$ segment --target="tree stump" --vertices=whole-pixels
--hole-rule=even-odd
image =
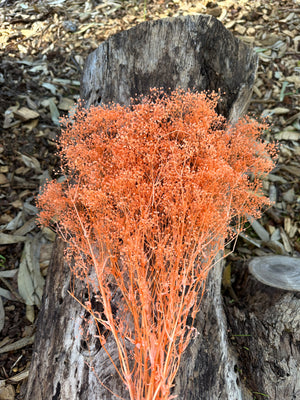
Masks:
[[[218,111],[234,123],[244,112],[250,98],[257,65],[257,58],[253,51],[227,31],[219,21],[210,16],[196,15],[143,23],[129,30],[117,34],[103,43],[87,58],[81,82],[81,96],[87,107],[104,104],[112,101],[129,105],[130,98],[140,94],[147,95],[152,87],[162,88],[167,92],[176,88],[220,91],[222,98]],[[117,399],[112,392],[128,400],[128,394],[104,350],[95,339],[87,346],[80,334],[80,327],[83,323],[83,317],[88,318],[81,306],[68,293],[69,287],[73,284],[69,269],[63,260],[64,243],[57,239],[48,273],[43,302],[39,316],[34,351],[25,400],[94,400]],[[200,334],[191,343],[182,359],[181,366],[175,381],[174,393],[182,400],[247,399],[247,390],[239,381],[235,354],[227,339],[227,325],[220,292],[222,269],[221,261],[210,272],[196,325]],[[115,362],[119,361],[112,339],[107,337],[107,346]],[[77,281],[75,293],[78,298],[84,300],[85,290],[81,283]]]
[[[226,297],[226,311],[230,343],[238,356],[236,368],[239,372],[241,381],[245,382],[249,391],[254,394],[257,400],[269,399],[280,400],[295,400],[300,398],[300,292],[284,290],[262,284],[249,273],[248,264],[236,265],[235,281],[233,289],[239,301],[231,304]],[[261,261],[263,264],[265,257],[261,257]]]

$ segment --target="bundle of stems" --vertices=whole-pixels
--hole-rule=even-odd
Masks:
[[[80,108],[76,115],[65,119],[62,134],[58,145],[62,161],[62,171],[66,178],[63,183],[50,182],[39,199],[41,223],[51,225],[55,220],[56,229],[68,243],[66,256],[72,266],[74,276],[85,281],[90,293],[102,303],[103,312],[94,311],[90,300],[83,305],[93,316],[98,328],[98,337],[104,349],[106,342],[105,330],[111,332],[117,346],[120,362],[116,367],[133,400],[172,399],[172,386],[183,352],[197,332],[193,327],[193,321],[197,314],[207,275],[217,255],[242,226],[246,215],[259,216],[261,208],[269,204],[261,189],[261,178],[274,167],[275,146],[265,143],[259,138],[266,126],[248,118],[241,119],[234,127],[215,111],[219,99],[218,95],[177,90],[168,95],[154,88],[148,97],[135,99],[129,107],[112,104],[87,110]]]

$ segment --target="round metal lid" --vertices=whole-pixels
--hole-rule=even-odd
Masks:
[[[278,256],[276,255],[272,256],[254,257],[249,263],[249,271],[257,280],[266,285],[274,287],[281,289],[293,291],[300,291],[300,258],[296,258],[285,256]]]

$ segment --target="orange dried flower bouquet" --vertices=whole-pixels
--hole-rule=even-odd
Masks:
[[[226,238],[233,238],[232,221],[240,228],[247,213],[257,218],[262,207],[270,203],[261,192],[261,177],[272,169],[275,147],[262,141],[259,137],[266,126],[246,117],[233,126],[215,111],[219,97],[215,94],[196,93],[177,90],[168,95],[154,88],[149,96],[126,108],[116,104],[79,110],[75,116],[66,119],[59,143],[63,174],[67,177],[63,183],[50,182],[39,199],[41,224],[50,224],[56,221],[56,229],[68,243],[67,258],[74,260],[71,266],[76,277],[82,278],[100,300],[104,311],[100,314],[93,310],[89,301],[84,305],[94,317],[99,329],[99,339],[105,349],[103,327],[112,333],[118,349],[120,364],[117,368],[132,400],[170,399],[172,384],[178,368],[181,356],[195,331],[187,321],[188,317],[195,318],[207,275],[219,251],[223,249]],[[98,279],[93,281],[89,272],[92,267]],[[112,306],[116,298],[118,311]]]

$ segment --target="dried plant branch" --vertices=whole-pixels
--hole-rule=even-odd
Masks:
[[[118,348],[119,360],[118,371],[133,400],[172,399],[171,390],[183,352],[196,332],[187,322],[189,316],[196,318],[205,285],[206,278],[226,240],[234,240],[236,231],[240,230],[247,214],[257,217],[262,207],[269,204],[261,192],[261,177],[272,169],[275,147],[258,138],[267,125],[245,118],[232,127],[215,110],[219,97],[215,94],[195,93],[178,90],[167,96],[155,88],[149,97],[140,99],[129,107],[113,104],[99,108],[83,109],[70,119],[66,119],[59,145],[63,162],[62,172],[69,177],[63,184],[51,182],[39,199],[41,223],[49,224],[53,219],[57,220],[57,230],[68,243],[67,260],[74,260],[72,270],[75,276],[86,281],[90,297],[97,296],[103,307],[103,317],[91,310],[91,302],[85,307],[93,316],[98,327],[100,344],[105,348],[105,340],[101,335],[101,325],[110,331]],[[93,280],[89,272],[92,267],[97,277]]]

